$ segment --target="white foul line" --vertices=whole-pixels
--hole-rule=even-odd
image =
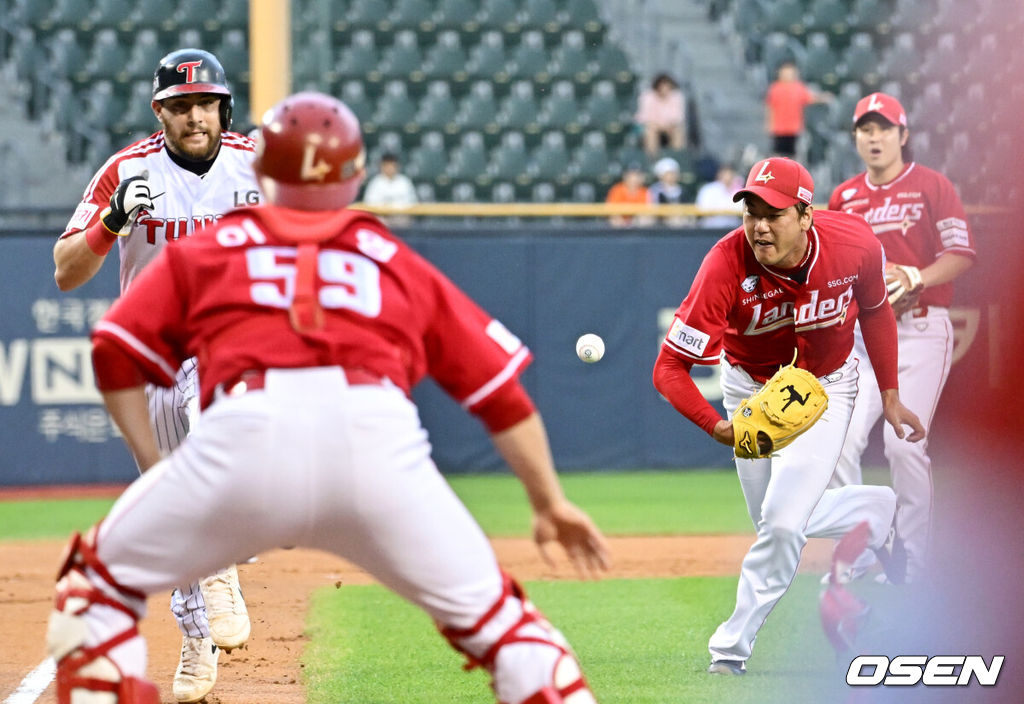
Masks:
[[[47,658],[24,678],[16,690],[7,698],[1,704],[33,704],[54,679],[56,668],[55,661],[51,658]]]

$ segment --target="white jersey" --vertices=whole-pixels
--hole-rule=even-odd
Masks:
[[[147,172],[154,205],[153,209],[143,211],[137,219],[129,236],[118,238],[120,261],[120,287],[122,293],[149,262],[155,258],[166,242],[185,237],[234,208],[259,203],[259,193],[251,165],[254,155],[254,141],[244,135],[225,131],[222,136],[222,145],[209,171],[200,176],[177,165],[167,153],[163,131],[130,145],[111,156],[95,175],[86,188],[82,199],[61,237],[86,229],[96,222],[117,186],[123,179]]]

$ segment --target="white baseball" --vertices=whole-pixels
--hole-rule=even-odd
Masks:
[[[576,351],[579,359],[587,363],[595,363],[602,359],[605,351],[605,345],[603,340],[599,335],[588,333],[579,337],[576,343]]]

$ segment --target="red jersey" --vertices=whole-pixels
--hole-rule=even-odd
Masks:
[[[808,234],[810,251],[804,283],[765,267],[757,261],[741,226],[718,241],[705,257],[663,343],[664,348],[689,363],[716,364],[723,349],[729,363],[740,366],[756,380],[764,381],[793,358],[794,349],[798,350],[797,365],[821,377],[842,366],[853,347],[855,321],[858,309],[874,309],[886,303],[883,250],[862,219],[841,213],[817,211]]]
[[[861,215],[871,226],[884,248],[887,260],[924,269],[944,253],[952,253],[972,258],[976,256],[973,240],[962,203],[951,182],[942,174],[910,161],[899,175],[887,184],[874,185],[869,182],[866,171],[840,184],[833,192],[828,204],[830,209]],[[947,307],[952,303],[953,283],[947,283],[925,288],[920,297],[920,304]]]
[[[92,336],[113,341],[138,363],[149,381],[169,387],[182,360],[198,356],[202,407],[210,405],[216,386],[228,383],[247,370],[335,365],[363,369],[387,378],[407,392],[427,374],[471,412],[508,381],[516,378],[532,357],[528,349],[498,321],[487,314],[431,264],[391,234],[376,217],[356,210],[309,212],[266,206],[231,211],[215,224],[163,250],[132,284],[131,296],[119,298],[96,327]],[[290,309],[297,285],[297,247],[276,232],[335,232],[316,251],[315,294],[324,313],[322,329],[299,335],[290,323]]]

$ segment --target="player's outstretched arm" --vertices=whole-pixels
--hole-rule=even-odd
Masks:
[[[534,413],[507,429],[490,435],[495,447],[523,485],[534,513],[534,537],[542,556],[549,565],[555,564],[546,549],[548,543],[556,541],[561,544],[571,562],[582,577],[597,576],[611,566],[610,551],[604,536],[588,516],[565,497],[556,474],[545,428],[539,414]]]
[[[899,398],[898,389],[888,389],[881,392],[884,418],[893,427],[897,436],[910,442],[916,442],[921,440],[925,437],[926,431],[919,418],[902,403]],[[903,426],[909,426],[912,430],[911,434],[907,436]]]

